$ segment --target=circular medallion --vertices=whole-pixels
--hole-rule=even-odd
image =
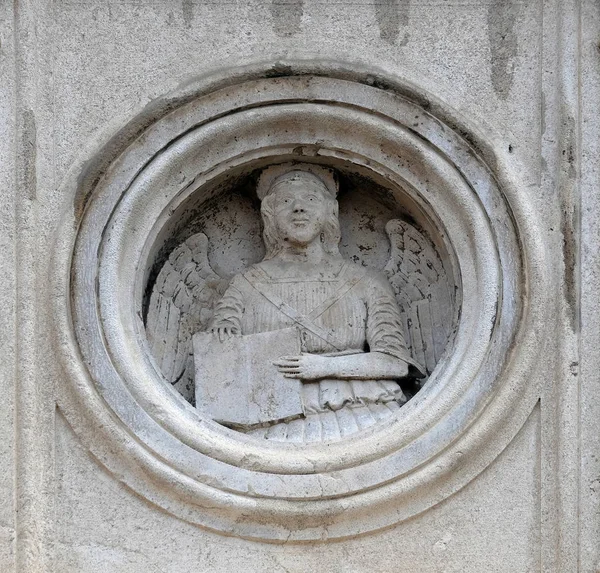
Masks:
[[[514,436],[535,404],[538,391],[526,382],[537,361],[537,329],[544,311],[545,279],[535,262],[544,257],[535,236],[518,232],[530,214],[489,147],[441,104],[405,82],[340,64],[294,62],[284,65],[259,65],[198,80],[149,107],[97,152],[84,174],[65,184],[78,207],[63,224],[57,247],[56,318],[57,333],[72,333],[59,348],[67,371],[59,402],[76,432],[102,462],[137,493],[186,520],[229,534],[274,541],[336,539],[382,528],[424,510],[456,491],[486,467]],[[264,386],[271,373],[250,359],[275,352],[274,343],[336,364],[335,381],[299,382],[294,360],[278,367],[303,390],[314,388],[314,405],[300,410],[278,390],[253,402],[242,375],[229,372],[248,371]],[[286,241],[295,245],[325,236],[336,237],[323,269],[284,263],[277,258]],[[210,337],[232,325],[256,339],[233,348],[231,368],[211,362]],[[382,355],[394,369],[405,363],[426,377],[396,383],[379,362],[371,364],[374,380],[352,379],[363,359]],[[275,210],[273,227],[279,234],[270,244],[268,203]],[[276,330],[291,332],[265,344],[260,337]],[[232,363],[249,348],[246,367]],[[387,307],[393,319],[375,320]]]

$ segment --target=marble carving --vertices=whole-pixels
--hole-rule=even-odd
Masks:
[[[394,414],[407,400],[401,381],[426,378],[440,352],[432,325],[441,324],[436,310],[451,305],[449,289],[438,289],[436,304],[431,304],[431,287],[445,278],[435,252],[416,229],[402,220],[391,220],[386,227],[391,245],[389,262],[383,270],[368,268],[341,256],[336,177],[334,171],[312,163],[274,165],[262,171],[256,191],[261,204],[265,253],[263,260],[228,280],[213,272],[208,259],[208,237],[198,232],[173,251],[159,275],[152,293],[147,321],[147,332],[151,350],[165,377],[174,384],[183,377],[195,377],[196,407],[210,418],[253,436],[280,441],[321,441],[352,434]],[[410,348],[419,343],[423,364],[416,360]]]
[[[463,138],[469,126],[453,129],[442,102],[432,111],[422,107],[423,97],[406,98],[374,85],[368,73],[334,63],[308,70],[302,63],[297,76],[271,78],[263,67],[226,72],[227,90],[223,90],[223,76],[200,79],[185,96],[175,93],[163,116],[155,108],[142,137],[122,138],[85,178],[68,181],[86,201],[78,223],[65,222],[56,264],[65,270],[55,298],[57,351],[66,372],[59,405],[83,443],[136,493],[181,519],[232,536],[278,542],[329,541],[375,531],[418,515],[462,488],[494,460],[519,431],[537,403],[543,324],[551,311],[544,281],[531,257],[539,244],[516,229],[527,229],[533,219],[519,207],[517,187],[472,152],[475,140],[482,153],[489,149],[484,140]],[[314,215],[276,213],[286,189],[294,200],[318,200]],[[379,332],[383,341],[369,331],[369,309],[379,309],[378,298],[401,325],[389,323]],[[298,313],[290,318],[249,283],[256,272],[256,286],[285,302]],[[307,316],[343,285],[350,289],[322,315]],[[357,362],[379,358],[395,370],[357,372]],[[290,237],[307,260],[283,260]],[[308,362],[329,364],[312,378]],[[260,219],[271,203],[271,226]],[[387,80],[405,95],[413,88]],[[373,383],[383,390],[368,402]],[[312,323],[328,333],[319,339]]]

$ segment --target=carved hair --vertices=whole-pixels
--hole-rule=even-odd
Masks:
[[[339,222],[339,209],[337,201],[323,181],[312,173],[299,171],[294,171],[293,180],[302,180],[313,189],[321,194],[327,213],[321,229],[321,242],[325,251],[329,254],[339,255],[339,244],[341,237]],[[282,250],[283,240],[278,231],[275,221],[275,205],[277,194],[277,187],[283,182],[290,179],[290,174],[286,174],[273,181],[267,194],[261,202],[261,212],[263,223],[263,238],[266,250],[265,260],[273,258]]]

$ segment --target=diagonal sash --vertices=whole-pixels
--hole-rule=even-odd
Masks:
[[[365,274],[359,277],[354,277],[341,285],[337,290],[322,303],[314,309],[308,314],[308,319],[314,320],[319,317],[345,295],[364,278]]]
[[[359,277],[355,277],[341,285],[333,294],[306,316],[295,309],[274,293],[265,291],[259,285],[261,277],[255,269],[251,269],[242,275],[250,285],[253,288],[262,296],[270,302],[284,314],[305,329],[326,342],[338,351],[345,351],[345,345],[338,340],[333,333],[318,325],[314,321],[333,305],[362,280],[365,275]]]

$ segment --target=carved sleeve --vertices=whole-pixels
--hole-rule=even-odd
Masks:
[[[216,305],[212,321],[211,328],[230,328],[239,333],[242,333],[242,329],[241,322],[244,309],[244,302],[242,293],[236,286],[236,278],[232,282]]]
[[[400,311],[392,289],[387,280],[382,274],[369,279],[368,293],[366,302],[367,306],[367,321],[366,336],[370,350],[384,353],[413,364],[413,362],[404,339]]]

